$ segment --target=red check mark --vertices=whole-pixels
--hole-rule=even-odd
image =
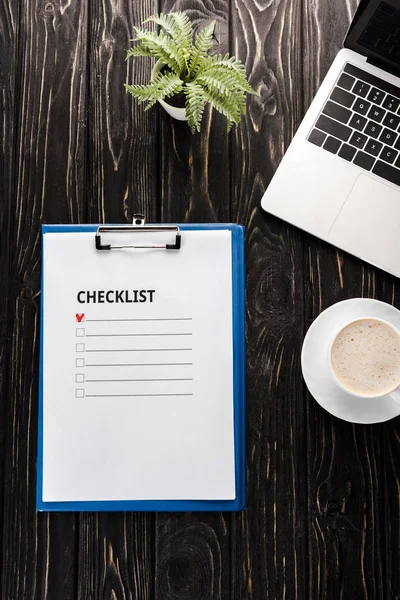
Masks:
[[[82,314],[76,314],[76,321],[80,323],[84,320],[85,316],[84,313],[80,313]]]

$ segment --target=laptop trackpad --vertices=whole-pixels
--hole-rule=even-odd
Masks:
[[[399,276],[400,272],[400,192],[393,188],[366,175],[359,175],[329,233],[328,240],[339,247]]]

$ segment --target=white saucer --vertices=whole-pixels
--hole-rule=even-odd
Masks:
[[[400,311],[386,303],[371,299],[355,298],[336,303],[321,313],[311,325],[304,340],[302,351],[301,360],[303,375],[307,386],[311,394],[321,406],[333,415],[341,419],[354,423],[367,424],[383,422],[400,415],[400,390],[377,399],[372,398],[360,399],[349,394],[342,390],[335,384],[329,368],[328,352],[335,333],[352,320],[364,317],[375,317],[383,319],[400,329]]]

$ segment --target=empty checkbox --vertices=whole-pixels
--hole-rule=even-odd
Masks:
[[[76,374],[76,382],[79,383],[84,383],[85,379],[85,378],[84,374]]]
[[[76,398],[83,398],[85,396],[85,392],[84,389],[76,389]]]
[[[76,345],[76,352],[84,352],[85,350],[85,344],[79,343],[77,344]]]
[[[83,358],[77,358],[76,361],[76,367],[84,367],[85,365],[85,359]]]
[[[77,328],[76,331],[76,337],[84,337],[85,335],[85,329],[83,328]]]

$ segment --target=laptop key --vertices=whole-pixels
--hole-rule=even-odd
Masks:
[[[389,129],[384,128],[379,138],[379,140],[389,145],[393,145],[397,137],[397,133]]]
[[[400,88],[394,85],[383,79],[379,78],[364,70],[350,63],[346,63],[343,71],[372,85],[395,97],[400,98]]]
[[[368,35],[376,40],[381,39],[379,40],[387,41],[391,35],[390,32],[387,32],[375,26],[374,19],[372,19],[372,24],[371,26],[371,21],[367,28],[367,33]]]
[[[329,136],[323,146],[323,148],[327,150],[332,153],[336,154],[339,148],[340,148],[341,142],[337,139],[331,136]]]
[[[394,145],[394,149],[395,148],[399,150],[400,150],[400,135],[399,137]]]
[[[338,156],[345,159],[346,160],[351,161],[353,158],[357,150],[353,146],[349,146],[348,144],[343,143],[338,154]]]
[[[377,160],[371,172],[394,184],[400,186],[400,170],[395,168],[387,163]]]
[[[345,125],[331,119],[325,115],[320,115],[314,127],[336,137],[343,141],[347,141],[352,133],[352,129],[351,129]]]
[[[385,146],[380,154],[379,158],[391,164],[394,162],[398,155],[398,152],[392,148],[387,146]]]
[[[381,122],[385,114],[385,110],[380,107],[374,106],[372,106],[367,115],[369,118],[377,122]]]
[[[349,141],[349,143],[361,149],[363,148],[368,138],[364,135],[360,133],[354,132]]]
[[[364,133],[365,133],[371,137],[376,138],[378,138],[379,135],[382,130],[382,126],[371,121],[370,120],[365,128]]]
[[[365,98],[371,87],[370,85],[362,81],[357,80],[352,90],[352,92],[361,97]]]
[[[374,15],[373,22],[374,26],[380,29],[384,33],[388,33],[390,37],[391,36],[395,35],[397,31],[397,26],[394,24],[386,20],[381,20],[378,15]]]
[[[369,94],[368,95],[368,100],[369,100],[376,104],[381,104],[385,96],[384,92],[376,88],[372,88]]]
[[[383,12],[389,15],[393,15],[396,11],[396,10],[395,6],[393,6],[384,2],[383,1],[380,5],[378,13],[381,17]]]
[[[354,111],[360,114],[364,115],[369,111],[367,110],[371,107],[371,103],[366,100],[359,98],[357,98],[357,99],[352,107]]]
[[[358,151],[353,161],[353,163],[362,168],[367,169],[365,170],[370,170],[374,164],[375,158],[363,152],[359,151]]]
[[[318,146],[322,146],[322,145],[326,138],[326,134],[316,129],[313,129],[308,138],[308,141]]]
[[[328,101],[324,108],[322,112],[335,119],[343,123],[347,123],[352,115],[351,111],[344,107],[334,103],[335,102]]]
[[[380,39],[379,39],[377,43],[376,47],[380,54],[387,55],[385,56],[390,56],[393,51],[396,47],[389,41],[385,42]]]
[[[367,122],[366,118],[357,114],[354,114],[349,123],[349,127],[350,126],[359,131],[363,130]]]
[[[379,156],[378,155],[381,150],[383,146],[383,144],[375,140],[369,139],[364,149],[367,152],[375,156]]]
[[[338,87],[335,87],[330,97],[331,100],[349,108],[353,103],[355,99],[355,96],[347,91],[344,90]]]
[[[390,128],[394,130],[396,130],[398,126],[400,123],[400,117],[395,115],[392,113],[388,112],[383,121],[383,125]]]
[[[395,111],[397,110],[400,105],[400,100],[391,95],[387,95],[382,105],[382,106],[388,110]]]
[[[355,78],[345,73],[342,73],[337,83],[337,85],[347,90],[352,90],[350,89],[353,87],[355,80],[356,82]]]

